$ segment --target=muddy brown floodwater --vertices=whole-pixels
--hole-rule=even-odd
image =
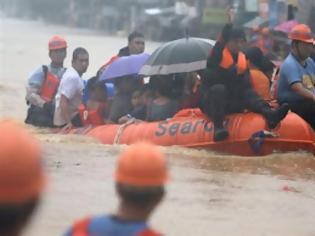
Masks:
[[[310,154],[301,152],[285,154],[275,154],[264,157],[243,157],[218,154],[203,150],[194,150],[175,147],[164,148],[169,159],[171,175],[171,180],[167,187],[167,196],[151,219],[151,225],[168,235],[189,235],[242,236],[246,235],[265,236],[315,236],[315,171],[315,158]],[[117,155],[124,146],[110,145],[102,145],[90,138],[79,136],[54,135],[45,130],[30,128],[43,142],[45,154],[45,164],[49,177],[49,183],[39,210],[27,230],[26,236],[42,235],[49,236],[61,235],[74,219],[90,214],[99,214],[114,211],[117,201],[113,185],[113,172]],[[126,43],[124,38],[106,36],[96,32],[76,30],[34,22],[0,18],[0,118],[12,117],[22,122],[25,116],[26,107],[24,99],[26,80],[31,71],[43,63],[48,63],[47,40],[53,34],[63,34],[69,42],[68,57],[65,65],[70,66],[71,51],[78,46],[87,47],[92,61],[87,75],[93,75],[100,65]],[[159,44],[147,42],[147,51],[152,52]],[[290,191],[282,190],[286,185]]]

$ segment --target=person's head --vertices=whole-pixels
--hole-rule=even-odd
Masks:
[[[114,79],[114,83],[115,87],[118,93],[123,93],[121,94],[127,93],[131,93],[138,87],[139,83],[139,82],[136,76],[125,76]]]
[[[262,63],[261,69],[264,74],[270,79],[268,80],[272,80],[272,78],[274,74],[276,68],[277,68],[275,64],[270,60],[268,58],[264,57]]]
[[[307,59],[311,54],[311,53],[313,46],[313,41],[314,43],[313,36],[311,30],[307,25],[303,24],[299,24],[294,27],[293,28],[290,33],[289,32],[288,38],[292,40],[291,46],[292,48],[292,52],[297,56],[299,60],[303,61]]]
[[[154,91],[151,85],[148,83],[149,84],[144,84],[141,90],[142,92],[142,100],[144,105],[146,105],[150,104],[150,103],[154,98]]]
[[[121,200],[121,204],[128,205],[134,208],[147,211],[150,214],[152,210],[156,207],[163,197],[165,192],[164,186],[168,179],[168,171],[166,159],[158,147],[152,144],[142,142],[142,143],[133,144],[124,150],[119,157],[115,173],[116,183],[116,190]]]
[[[167,75],[163,76],[159,76],[157,79],[156,77],[156,95],[159,96],[170,98],[171,98],[173,94],[172,95],[173,85],[173,80],[172,76],[174,75]]]
[[[241,28],[236,27],[232,26],[225,37],[226,45],[231,52],[233,53],[237,53],[242,50],[245,45],[246,41],[246,36],[244,30]]]
[[[72,65],[73,67],[79,74],[80,75],[84,74],[86,72],[89,65],[89,55],[86,49],[82,48],[83,47],[78,47],[73,51],[72,60]]]
[[[270,31],[268,27],[263,27],[260,32],[260,35],[264,38],[268,38],[270,33]]]
[[[53,65],[58,66],[63,66],[63,64],[67,54],[67,43],[63,37],[55,35],[49,39],[48,46],[49,52],[49,56],[51,60]]]
[[[105,83],[103,82],[98,81],[98,78],[96,77],[91,77],[87,82],[87,88],[89,92],[90,96],[90,99],[100,102],[108,100],[107,99],[107,88]]]
[[[18,236],[24,228],[39,202],[40,197],[45,183],[45,179],[43,171],[41,158],[42,154],[37,140],[23,128],[19,125],[11,121],[5,120],[7,121],[0,121],[0,131],[2,135],[0,137],[0,235],[9,235]]]
[[[245,53],[248,63],[249,67],[252,68],[256,68],[261,69],[264,56],[263,53],[260,48],[256,47],[251,47],[247,49],[246,48]]]
[[[152,101],[154,97],[154,93],[149,84],[145,84],[133,92],[132,97],[132,98],[131,102],[134,107],[145,105],[147,105]]]
[[[136,32],[132,32],[128,37],[128,46],[130,54],[131,55],[136,54],[140,54],[144,52],[145,48],[145,40],[143,34],[140,33],[135,31]]]
[[[142,92],[142,90],[138,89],[139,90],[135,90],[132,94],[131,102],[133,106],[133,107],[137,107],[143,105]]]

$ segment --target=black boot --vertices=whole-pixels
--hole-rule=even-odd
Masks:
[[[214,126],[214,133],[213,140],[216,142],[222,141],[226,139],[229,135],[229,132],[222,126]]]
[[[285,118],[289,110],[289,105],[285,103],[286,104],[283,104],[278,108],[275,110],[270,109],[266,109],[264,113],[263,114],[267,120],[268,127],[271,129],[273,129],[277,127],[277,126],[281,121],[281,120]]]

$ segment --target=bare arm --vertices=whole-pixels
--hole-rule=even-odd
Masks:
[[[304,88],[305,87],[301,84],[303,83],[295,83],[291,85],[291,89],[296,93],[301,96],[309,100],[313,100],[311,101],[315,102],[315,95],[310,91]]]

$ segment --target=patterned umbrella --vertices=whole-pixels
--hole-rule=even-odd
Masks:
[[[215,42],[214,41],[200,38],[184,38],[178,40],[172,41],[165,44],[160,47],[153,53],[145,64],[142,68],[139,74],[147,76],[158,75],[165,75],[177,73],[181,73],[197,71],[206,68],[207,59],[210,49],[214,46]]]

